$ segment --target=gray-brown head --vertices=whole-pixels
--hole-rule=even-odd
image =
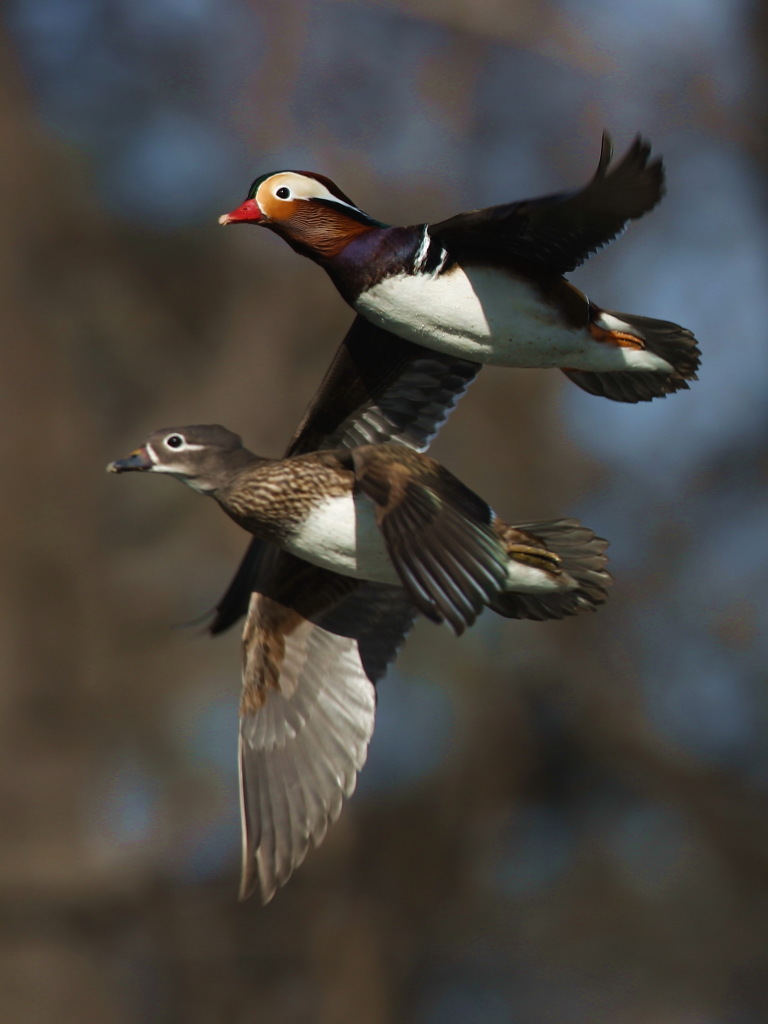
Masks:
[[[233,474],[249,464],[260,460],[242,445],[240,436],[219,425],[193,425],[180,427],[163,428],[153,432],[144,444],[125,457],[108,464],[107,471],[118,473],[136,471],[167,473],[179,479],[201,493],[212,494],[227,484]]]

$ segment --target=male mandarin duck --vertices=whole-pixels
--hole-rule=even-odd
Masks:
[[[507,618],[557,619],[603,603],[611,578],[605,570],[605,541],[572,519],[510,525],[497,518],[488,505],[436,461],[404,445],[389,442],[310,452],[277,460],[258,457],[243,447],[240,437],[221,426],[189,426],[155,431],[142,447],[107,467],[114,472],[141,471],[168,473],[216,500],[228,515],[263,542],[263,564],[245,627],[240,737],[241,802],[244,850],[241,897],[257,888],[266,903],[324,835],[354,787],[374,728],[375,681],[383,674],[419,612],[436,622],[446,621],[459,635],[486,605]]]
[[[286,170],[257,177],[242,205],[219,219],[221,224],[249,223],[271,228],[296,251],[322,265],[346,302],[371,324],[424,347],[480,363],[520,367],[558,367],[585,391],[623,402],[647,401],[684,388],[695,379],[700,353],[692,333],[675,323],[601,309],[563,277],[658,203],[665,187],[661,159],[649,163],[650,145],[638,137],[620,162],[611,165],[612,145],[606,133],[594,178],[582,189],[464,213],[433,225],[387,226],[361,211],[328,177],[311,172]],[[388,343],[380,333],[370,344]]]

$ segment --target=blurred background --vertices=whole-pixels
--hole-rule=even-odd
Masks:
[[[6,497],[2,507],[0,750],[0,986],[3,1020],[19,1024],[214,1022],[304,1024],[758,1024],[768,1019],[768,726],[766,680],[768,296],[766,246],[766,7],[746,0],[515,0],[280,0],[7,0],[0,32],[0,291],[3,307],[2,446]],[[216,216],[239,203],[256,174],[288,166],[323,171],[376,218],[402,224],[584,184],[595,170],[603,127],[611,131],[620,154],[641,131],[665,158],[669,193],[660,207],[572,277],[601,306],[678,321],[697,333],[705,359],[692,390],[636,408],[585,395],[556,372],[485,369],[434,447],[436,455],[510,520],[575,515],[609,540],[615,591],[600,614],[549,624],[508,622],[487,614],[464,639],[422,622],[381,686],[377,731],[358,791],[325,841],[269,906],[236,902],[239,844],[235,759],[240,640],[177,627],[210,609],[228,582],[247,540],[214,505],[163,479],[106,476],[103,468],[161,425],[221,421],[263,454],[280,454],[352,317],[320,270],[267,232],[217,229]]]

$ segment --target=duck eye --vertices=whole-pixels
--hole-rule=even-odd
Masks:
[[[178,449],[182,447],[184,443],[184,440],[182,436],[178,434],[173,434],[168,437],[165,442],[167,446],[173,449]]]
[[[282,199],[286,199],[290,198],[291,193],[289,187],[283,186],[276,190],[275,196]]]

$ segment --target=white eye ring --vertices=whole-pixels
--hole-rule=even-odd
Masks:
[[[291,194],[290,189],[286,186],[280,186],[275,192],[275,196],[283,200],[287,200],[291,198]]]
[[[177,450],[183,447],[185,443],[184,438],[179,434],[171,434],[165,441],[165,445],[173,450]]]

